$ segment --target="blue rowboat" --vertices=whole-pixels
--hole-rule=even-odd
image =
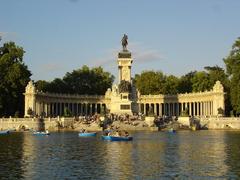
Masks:
[[[168,132],[171,133],[176,133],[176,130],[174,129],[169,129]]]
[[[82,132],[84,133],[79,133],[79,136],[82,137],[95,137],[97,133],[95,132]]]
[[[104,140],[113,141],[132,141],[133,139],[133,137],[129,136],[126,137],[122,136],[102,136],[103,141]]]
[[[38,132],[33,132],[33,135],[41,136],[50,135],[50,133],[48,132],[44,132],[36,131]]]
[[[2,130],[4,131],[0,131],[0,135],[5,135],[10,133],[10,131],[8,130]]]

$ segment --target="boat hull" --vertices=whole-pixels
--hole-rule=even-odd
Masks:
[[[33,135],[40,136],[46,136],[50,135],[50,133],[42,132],[34,132]]]
[[[126,137],[123,137],[119,136],[121,137],[111,136],[102,136],[103,141],[104,140],[113,141],[132,141],[133,139],[134,138],[130,136]]]
[[[95,132],[90,132],[92,133],[88,132],[90,133],[79,133],[79,136],[82,137],[95,137],[97,133]]]
[[[0,131],[0,135],[5,135],[10,133],[10,131],[8,130],[3,130],[5,131]]]

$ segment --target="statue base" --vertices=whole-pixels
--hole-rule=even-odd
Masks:
[[[118,53],[118,58],[131,58],[131,52],[127,50],[124,50]]]

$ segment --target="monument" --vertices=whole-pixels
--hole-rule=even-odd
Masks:
[[[122,49],[117,53],[118,75],[118,82],[106,91],[105,95],[84,95],[64,94],[60,94],[39,92],[32,81],[29,82],[24,93],[25,97],[25,116],[29,115],[28,110],[30,109],[34,115],[56,116],[60,116],[64,115],[64,108],[66,107],[76,116],[92,115],[98,113],[103,109],[105,112],[117,114],[143,114],[148,116],[149,109],[153,109],[153,115],[162,116],[180,116],[182,112],[188,110],[189,112],[189,116],[218,116],[218,109],[225,110],[224,101],[224,90],[222,85],[218,80],[212,90],[204,92],[186,93],[185,94],[169,95],[160,94],[156,95],[141,95],[137,90],[132,80],[131,71],[133,61],[131,52],[127,49],[128,41],[128,37],[125,33],[121,41]]]
[[[133,60],[132,61],[131,53],[127,48],[128,42],[128,38],[126,34],[125,33],[122,39],[122,51],[119,52],[117,61],[118,65],[118,75],[119,81],[118,79],[118,84],[113,86],[112,90],[111,105],[110,104],[111,113],[122,114],[133,114],[132,107],[132,103],[134,100],[132,94],[132,89],[131,72],[131,68]],[[129,91],[123,91],[119,88],[121,84],[125,84],[124,83],[127,85],[128,83],[130,87]]]

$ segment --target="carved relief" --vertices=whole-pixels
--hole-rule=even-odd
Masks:
[[[122,70],[122,80],[129,80],[130,78],[130,73],[128,67],[123,67]]]

